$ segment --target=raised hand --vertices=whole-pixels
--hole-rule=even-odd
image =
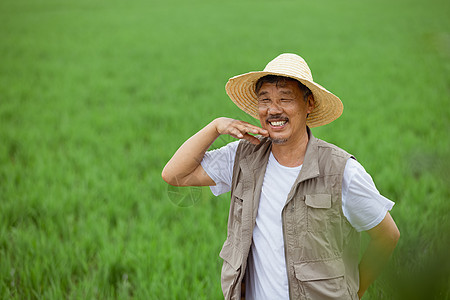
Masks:
[[[204,154],[217,137],[223,134],[227,134],[239,139],[244,139],[254,144],[259,144],[260,142],[256,137],[250,134],[269,136],[268,131],[246,122],[223,117],[214,120],[186,141],[176,152],[166,165],[162,173],[162,177],[168,184],[179,186],[199,186],[214,185],[215,183],[203,169],[200,163],[202,161]]]
[[[266,136],[265,137],[269,136],[268,131],[259,127],[246,122],[225,117],[221,117],[214,120],[213,122],[216,128],[216,131],[220,134],[227,134],[235,138],[240,139],[244,139],[254,144],[258,144],[261,142],[254,136],[250,134]]]

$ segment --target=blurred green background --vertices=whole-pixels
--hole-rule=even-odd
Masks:
[[[402,235],[389,266],[363,299],[449,299],[450,267],[448,256],[450,225],[449,155],[450,103],[450,2],[437,0],[323,1],[178,1],[117,1],[1,0],[0,8],[0,299],[221,299],[219,250],[226,236],[229,195],[213,197],[208,188],[175,188],[167,186],[160,177],[161,169],[182,142],[216,117],[227,116],[257,123],[238,109],[226,96],[224,86],[229,77],[254,70],[261,70],[268,61],[284,51],[302,55],[311,67],[315,80],[340,97],[345,107],[343,116],[331,124],[312,130],[315,136],[336,144],[354,154],[373,177],[381,193],[397,203],[392,212]],[[221,136],[212,147],[219,147],[233,139]]]

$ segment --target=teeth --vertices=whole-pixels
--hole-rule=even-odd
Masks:
[[[282,126],[287,122],[285,121],[276,121],[275,122],[271,122],[269,123],[273,126]]]

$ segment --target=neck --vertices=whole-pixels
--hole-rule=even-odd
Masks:
[[[277,161],[282,165],[288,167],[295,167],[299,166],[303,164],[304,158],[306,151],[307,146],[309,139],[309,135],[306,129],[303,134],[295,139],[289,140],[283,143],[277,144],[275,142],[272,146],[272,152]]]

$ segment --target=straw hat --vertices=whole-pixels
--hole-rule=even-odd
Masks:
[[[241,109],[248,114],[258,119],[258,111],[257,96],[255,92],[255,85],[259,78],[268,75],[277,75],[292,78],[299,81],[310,89],[314,97],[315,103],[315,108],[308,116],[306,123],[309,127],[318,127],[329,123],[335,120],[342,114],[343,108],[343,104],[339,98],[318,84],[313,81],[311,72],[305,60],[296,54],[285,53],[280,55],[267,64],[263,71],[250,72],[230,78],[226,85],[226,92],[234,103]]]

